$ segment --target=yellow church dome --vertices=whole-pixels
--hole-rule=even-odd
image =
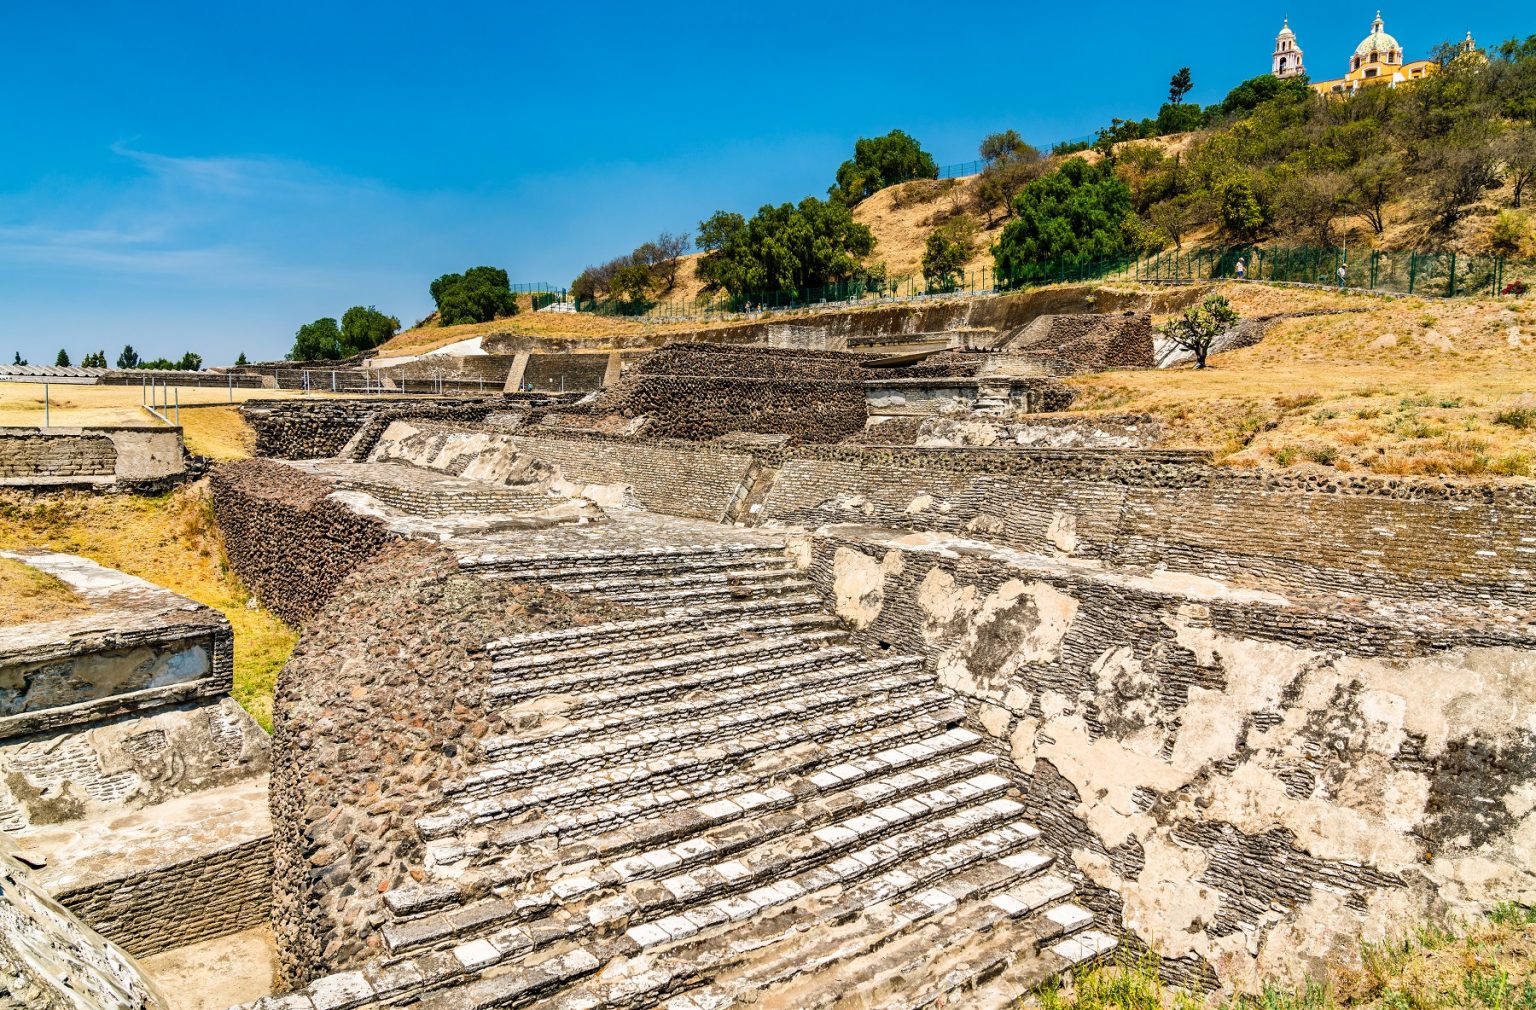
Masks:
[[[1357,47],[1354,54],[1358,57],[1368,57],[1371,53],[1390,54],[1400,54],[1402,50],[1400,45],[1394,37],[1384,32],[1383,21],[1379,10],[1372,26],[1372,31]]]

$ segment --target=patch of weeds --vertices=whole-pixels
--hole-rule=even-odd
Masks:
[[[1414,413],[1395,419],[1389,427],[1392,432],[1405,439],[1423,439],[1434,438],[1444,434],[1445,430],[1443,426],[1433,424],[1423,421]]]
[[[1314,421],[1320,423],[1329,420],[1337,418],[1340,413],[1336,410],[1326,408],[1313,413],[1312,417]]]
[[[1522,431],[1536,428],[1536,408],[1523,406],[1501,410],[1494,415],[1494,423],[1514,428]]]
[[[1443,409],[1455,409],[1462,406],[1462,400],[1459,398],[1450,398],[1448,399],[1443,399],[1438,402],[1438,406]]]
[[[1438,321],[1437,317],[1432,314],[1427,313],[1420,316],[1418,320],[1418,325],[1424,329],[1429,329],[1436,325]]]
[[[1278,465],[1284,467],[1290,467],[1295,460],[1300,450],[1295,446],[1285,446],[1272,450],[1271,455]]]
[[[1398,411],[1404,411],[1422,408],[1430,407],[1434,402],[1430,397],[1421,395],[1413,397],[1404,397],[1399,399],[1398,406]]]
[[[1441,439],[1440,444],[1446,451],[1457,453],[1475,454],[1485,452],[1490,447],[1486,441],[1454,435],[1448,435]]]
[[[1472,1006],[1480,1006],[1490,1010],[1536,1010],[1536,985],[1528,980],[1512,980],[1507,970],[1500,969],[1491,971],[1473,970],[1463,977],[1463,1003]]]
[[[1355,413],[1355,417],[1359,419],[1368,420],[1380,417],[1382,412],[1379,408],[1373,407],[1356,409]]]
[[[1308,447],[1305,453],[1307,459],[1314,463],[1325,466],[1333,466],[1339,457],[1336,447],[1329,445]]]
[[[1495,925],[1509,927],[1520,927],[1536,924],[1536,906],[1529,906],[1510,901],[1497,903],[1488,914],[1489,921]]]
[[[1279,409],[1285,412],[1306,408],[1321,402],[1322,397],[1314,391],[1287,396],[1277,397],[1274,402]]]

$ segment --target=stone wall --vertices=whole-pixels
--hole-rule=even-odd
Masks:
[[[384,418],[380,431],[387,425],[386,411],[389,416],[430,416],[435,412],[463,406],[473,409],[483,406],[480,418],[505,402],[500,396],[468,399],[440,398],[414,402],[398,398],[325,398],[271,401],[249,401],[241,407],[241,414],[256,434],[256,455],[276,459],[310,459],[336,457],[372,418]]]
[[[59,902],[109,940],[139,958],[266,924],[270,913],[272,889],[272,846],[270,837],[261,837],[227,850],[218,851],[159,870],[143,872],[57,895]]]
[[[637,503],[651,511],[716,521],[723,517],[746,478],[753,461],[750,455],[727,447],[685,442],[658,442],[587,437],[548,437],[521,433],[510,438],[527,455],[558,467],[568,480],[581,484],[623,484],[631,486]]]
[[[297,627],[307,622],[343,578],[393,537],[379,520],[360,515],[330,499],[331,485],[278,462],[254,459],[222,464],[210,473],[215,514],[224,537],[231,566],[247,587],[286,622]]]
[[[1472,914],[1496,900],[1536,902],[1536,824],[1528,786],[1536,761],[1536,637],[1529,629],[1463,628],[1422,615],[1417,626],[1338,604],[1314,607],[1177,573],[1131,576],[944,537],[833,529],[803,547],[810,575],[858,641],[923,654],[941,683],[966,699],[976,727],[1008,745],[1033,820],[1083,877],[1080,893],[1101,916],[1161,951],[1169,974],[1188,984],[1256,990],[1266,975],[1293,983],[1357,956],[1359,938],[1383,939],[1428,916]]]
[[[33,486],[110,483],[114,479],[117,454],[113,441],[104,434],[90,433],[77,429],[66,431],[31,429],[0,429],[0,485],[22,485]]]
[[[601,388],[609,363],[609,355],[604,353],[586,354],[565,354],[531,353],[523,374],[523,383],[532,385],[533,391],[550,392],[593,391]]]
[[[768,520],[813,526],[846,523],[975,535],[1024,551],[1093,561],[1134,570],[1170,569],[1304,597],[1324,592],[1397,600],[1443,601],[1473,608],[1500,607],[1523,613],[1536,601],[1536,582],[1529,574],[1531,536],[1536,528],[1536,490],[1522,486],[1500,488],[1425,481],[1297,477],[1165,461],[1156,453],[1028,450],[1011,452],[878,449],[838,446],[791,449],[763,509]]]
[[[1004,334],[996,344],[999,348],[1036,358],[1059,375],[1089,369],[1153,367],[1155,360],[1153,327],[1148,313],[1128,310],[1121,313],[1079,313],[1046,315]]]

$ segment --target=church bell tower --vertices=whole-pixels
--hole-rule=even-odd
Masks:
[[[1288,17],[1277,35],[1272,65],[1272,74],[1277,78],[1284,79],[1298,76],[1304,73],[1303,62],[1303,50],[1297,45],[1296,37],[1289,27]]]

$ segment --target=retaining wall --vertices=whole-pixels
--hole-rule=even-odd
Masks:
[[[120,481],[153,481],[185,472],[180,428],[170,427],[98,426],[94,427],[0,428],[0,485],[40,487],[83,485],[105,485]]]
[[[1306,597],[1320,592],[1454,603],[1469,607],[1505,606],[1525,613],[1536,601],[1531,565],[1536,544],[1536,489],[1393,480],[1313,480],[1157,460],[1157,454],[1028,451],[1012,452],[877,449],[837,446],[791,450],[766,501],[767,520],[812,526],[847,523],[973,535],[1033,553],[1098,561],[1136,571],[1161,567]]]
[[[107,939],[139,958],[266,924],[270,916],[272,889],[272,839],[265,835],[235,847],[153,871],[136,874],[57,895],[57,900]]]
[[[1032,821],[1085,878],[1079,893],[1101,916],[1161,951],[1168,975],[1193,986],[1257,989],[1269,977],[1296,983],[1358,956],[1358,940],[1400,936],[1405,924],[1444,914],[1472,915],[1498,900],[1536,901],[1536,818],[1526,797],[1536,762],[1536,638],[1529,629],[1461,628],[1422,613],[1416,622],[1396,621],[1341,604],[1314,608],[1170,572],[1142,578],[938,537],[833,529],[803,547],[810,576],[858,641],[924,655],[940,682],[965,698],[975,726],[1008,746]]]
[[[344,577],[394,537],[379,520],[361,515],[329,499],[331,485],[278,462],[254,459],[222,464],[209,474],[215,514],[224,537],[231,567],[264,604],[290,625],[301,626],[314,614]]]

